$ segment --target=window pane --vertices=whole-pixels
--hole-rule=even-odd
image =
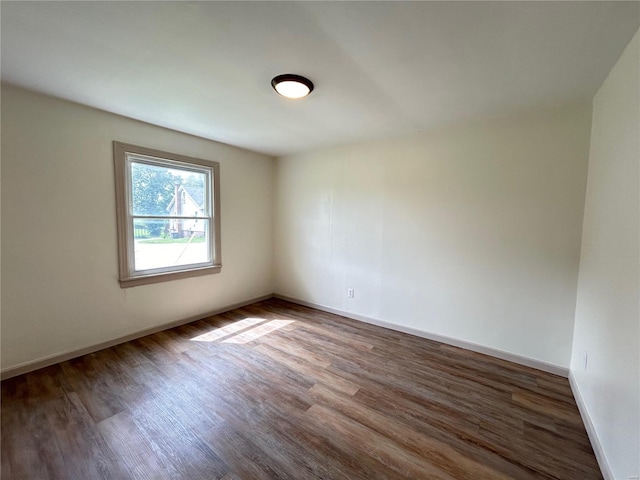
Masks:
[[[138,271],[173,267],[182,265],[199,264],[207,263],[211,261],[209,249],[209,220],[203,219],[187,219],[183,220],[171,219],[134,219],[134,269]]]
[[[184,216],[208,216],[208,205],[205,186],[208,182],[208,174],[206,173],[147,164],[143,163],[131,162],[131,205],[133,215]]]
[[[198,275],[221,272],[220,240],[220,226],[219,185],[219,162],[189,157],[113,141],[116,178],[119,260],[120,284],[123,288]]]

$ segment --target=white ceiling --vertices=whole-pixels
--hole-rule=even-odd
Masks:
[[[452,123],[521,109],[548,106],[592,97],[640,24],[640,2],[125,2],[24,2],[1,2],[1,72],[3,81],[169,128],[274,155],[417,132]],[[305,100],[291,101],[276,95],[269,84],[272,77],[285,72],[308,76],[317,89]]]

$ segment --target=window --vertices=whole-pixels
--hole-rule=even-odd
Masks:
[[[123,288],[175,279],[221,272],[220,243],[219,163],[121,143],[114,141],[114,157],[116,181],[116,201],[118,236],[120,284]]]

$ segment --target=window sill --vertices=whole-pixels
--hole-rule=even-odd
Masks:
[[[132,277],[119,279],[120,287],[123,288],[128,288],[137,286],[163,282],[211,274],[220,273],[222,265],[215,265],[213,266],[179,271]]]

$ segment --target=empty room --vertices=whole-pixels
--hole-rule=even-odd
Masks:
[[[228,2],[154,1],[1,1],[1,475],[2,480],[255,479],[468,479],[640,480],[640,1]]]

